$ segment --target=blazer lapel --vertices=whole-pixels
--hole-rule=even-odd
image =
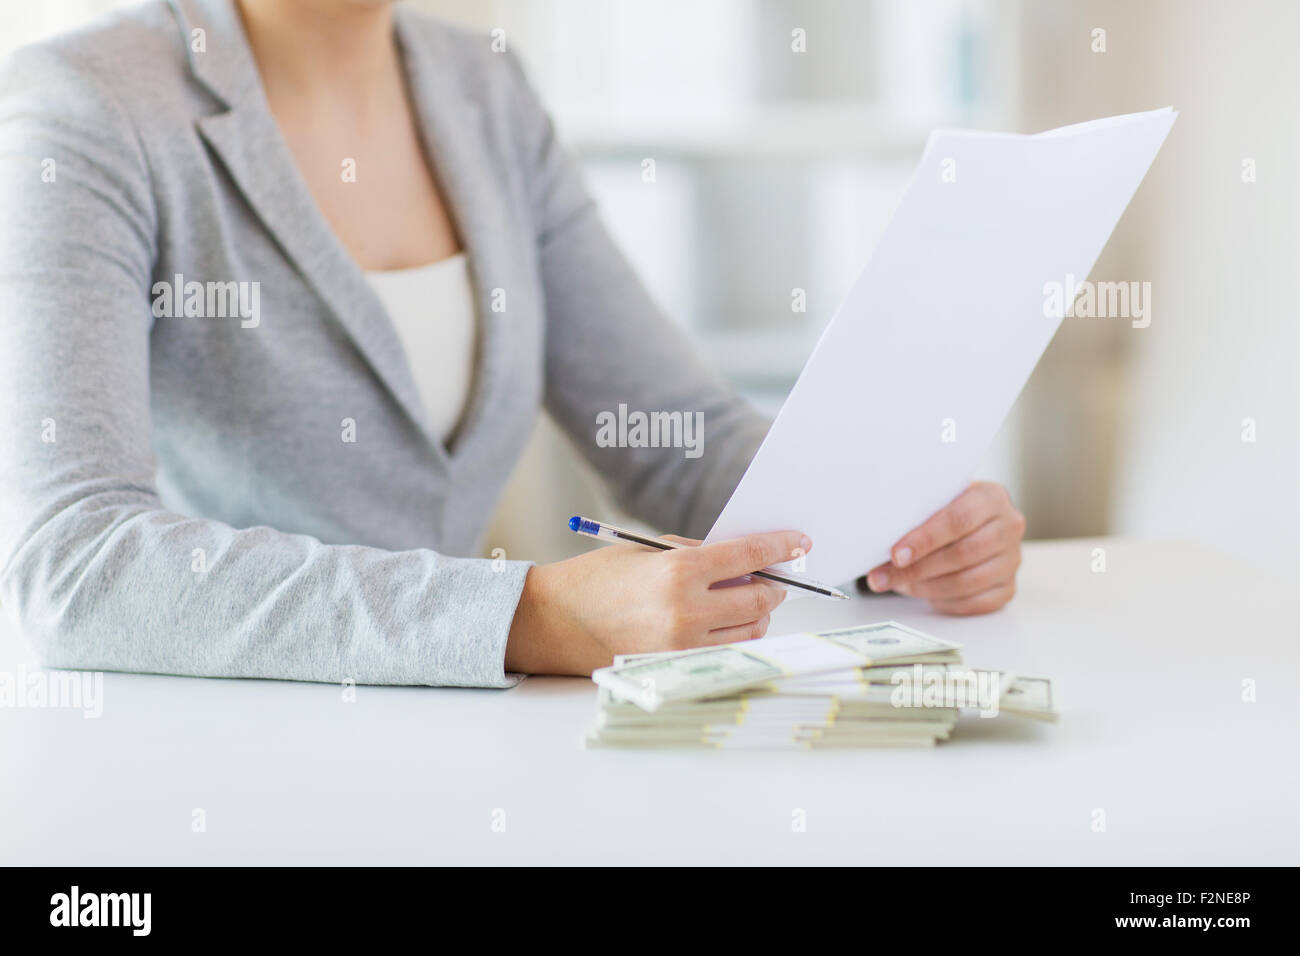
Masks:
[[[493,404],[508,383],[516,338],[507,326],[507,313],[495,302],[496,290],[508,290],[516,297],[510,308],[521,306],[520,292],[526,287],[519,274],[519,264],[528,258],[520,239],[527,231],[512,218],[501,196],[502,189],[482,163],[485,153],[484,117],[472,91],[465,90],[451,70],[437,71],[437,64],[453,61],[449,51],[437,49],[438,37],[421,28],[416,17],[400,5],[394,11],[398,39],[403,55],[408,85],[424,139],[425,150],[466,250],[475,289],[478,329],[478,358],[471,397],[449,451],[450,457],[461,458],[489,428],[482,427],[491,422]]]
[[[228,105],[229,110],[202,118],[196,122],[201,136],[222,161],[233,180],[286,255],[316,292],[333,318],[344,328],[369,366],[432,445],[441,464],[448,464],[447,452],[432,433],[401,342],[380,300],[365,280],[363,272],[332,231],[303,180],[265,100],[255,64],[238,14],[230,0],[172,0],[186,38],[197,28],[204,30],[205,51],[187,50],[195,74]]]

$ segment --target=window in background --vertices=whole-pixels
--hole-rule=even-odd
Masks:
[[[751,398],[771,410],[783,399],[826,322],[862,266],[909,177],[930,129],[939,125],[1016,126],[1014,5],[965,0],[917,4],[899,0],[727,0],[708,4],[671,0],[652,5],[604,0],[495,3],[493,13],[515,38],[567,141],[583,160],[614,233],[666,308],[698,334],[723,371]],[[654,161],[654,182],[646,182],[646,160]],[[795,310],[802,289],[804,312]]]

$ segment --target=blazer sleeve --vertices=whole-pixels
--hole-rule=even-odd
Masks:
[[[158,227],[146,155],[123,106],[68,52],[37,46],[13,55],[0,71],[0,563],[0,603],[47,666],[209,676],[502,687],[517,680],[503,672],[505,643],[529,563],[453,559],[428,550],[393,552],[361,546],[326,546],[314,538],[263,527],[237,528],[164,510],[155,488],[149,397],[150,278]]]
[[[607,480],[622,507],[665,532],[704,537],[765,438],[769,422],[750,407],[707,366],[684,332],[661,312],[610,237],[583,182],[576,163],[559,144],[550,119],[511,53],[519,161],[525,171],[546,313],[546,408],[584,456]],[[607,443],[611,433],[601,427],[620,415],[620,405],[630,413],[692,416],[703,425],[698,452],[680,447],[621,447]]]

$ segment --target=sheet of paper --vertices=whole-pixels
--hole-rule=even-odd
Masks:
[[[797,529],[815,542],[803,572],[826,583],[844,583],[888,559],[891,545],[964,490],[1061,320],[1060,309],[1051,308],[1052,284],[1068,290],[1085,280],[1170,130],[1177,114],[1169,108],[1086,123],[1034,135],[941,131],[932,132],[917,170],[875,252],[825,331],[760,449],[707,538],[714,541],[760,531]],[[1130,323],[1123,317],[1072,320]]]

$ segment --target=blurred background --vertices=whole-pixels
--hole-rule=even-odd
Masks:
[[[1300,30],[1300,5],[1282,0],[1060,0],[657,0],[411,0],[411,5],[484,32],[502,29],[552,111],[562,138],[579,158],[615,236],[665,310],[691,332],[717,367],[755,404],[774,413],[891,214],[933,126],[1031,132],[1102,116],[1173,105],[1181,116],[1091,278],[1151,283],[1151,326],[1135,330],[1127,319],[1067,318],[990,453],[981,476],[1005,483],[1028,518],[1030,537],[1114,535],[1205,540],[1235,554],[1300,572],[1300,324],[1290,281],[1300,258],[1300,128],[1292,98],[1300,85],[1294,42]],[[564,439],[541,422],[486,542],[511,556],[549,560],[586,548],[559,528],[559,515],[612,512]],[[57,4],[7,4],[0,13],[0,52],[128,4],[107,0],[64,0]],[[806,290],[806,312],[791,310],[795,288]],[[642,180],[646,159],[654,160],[654,183]]]

